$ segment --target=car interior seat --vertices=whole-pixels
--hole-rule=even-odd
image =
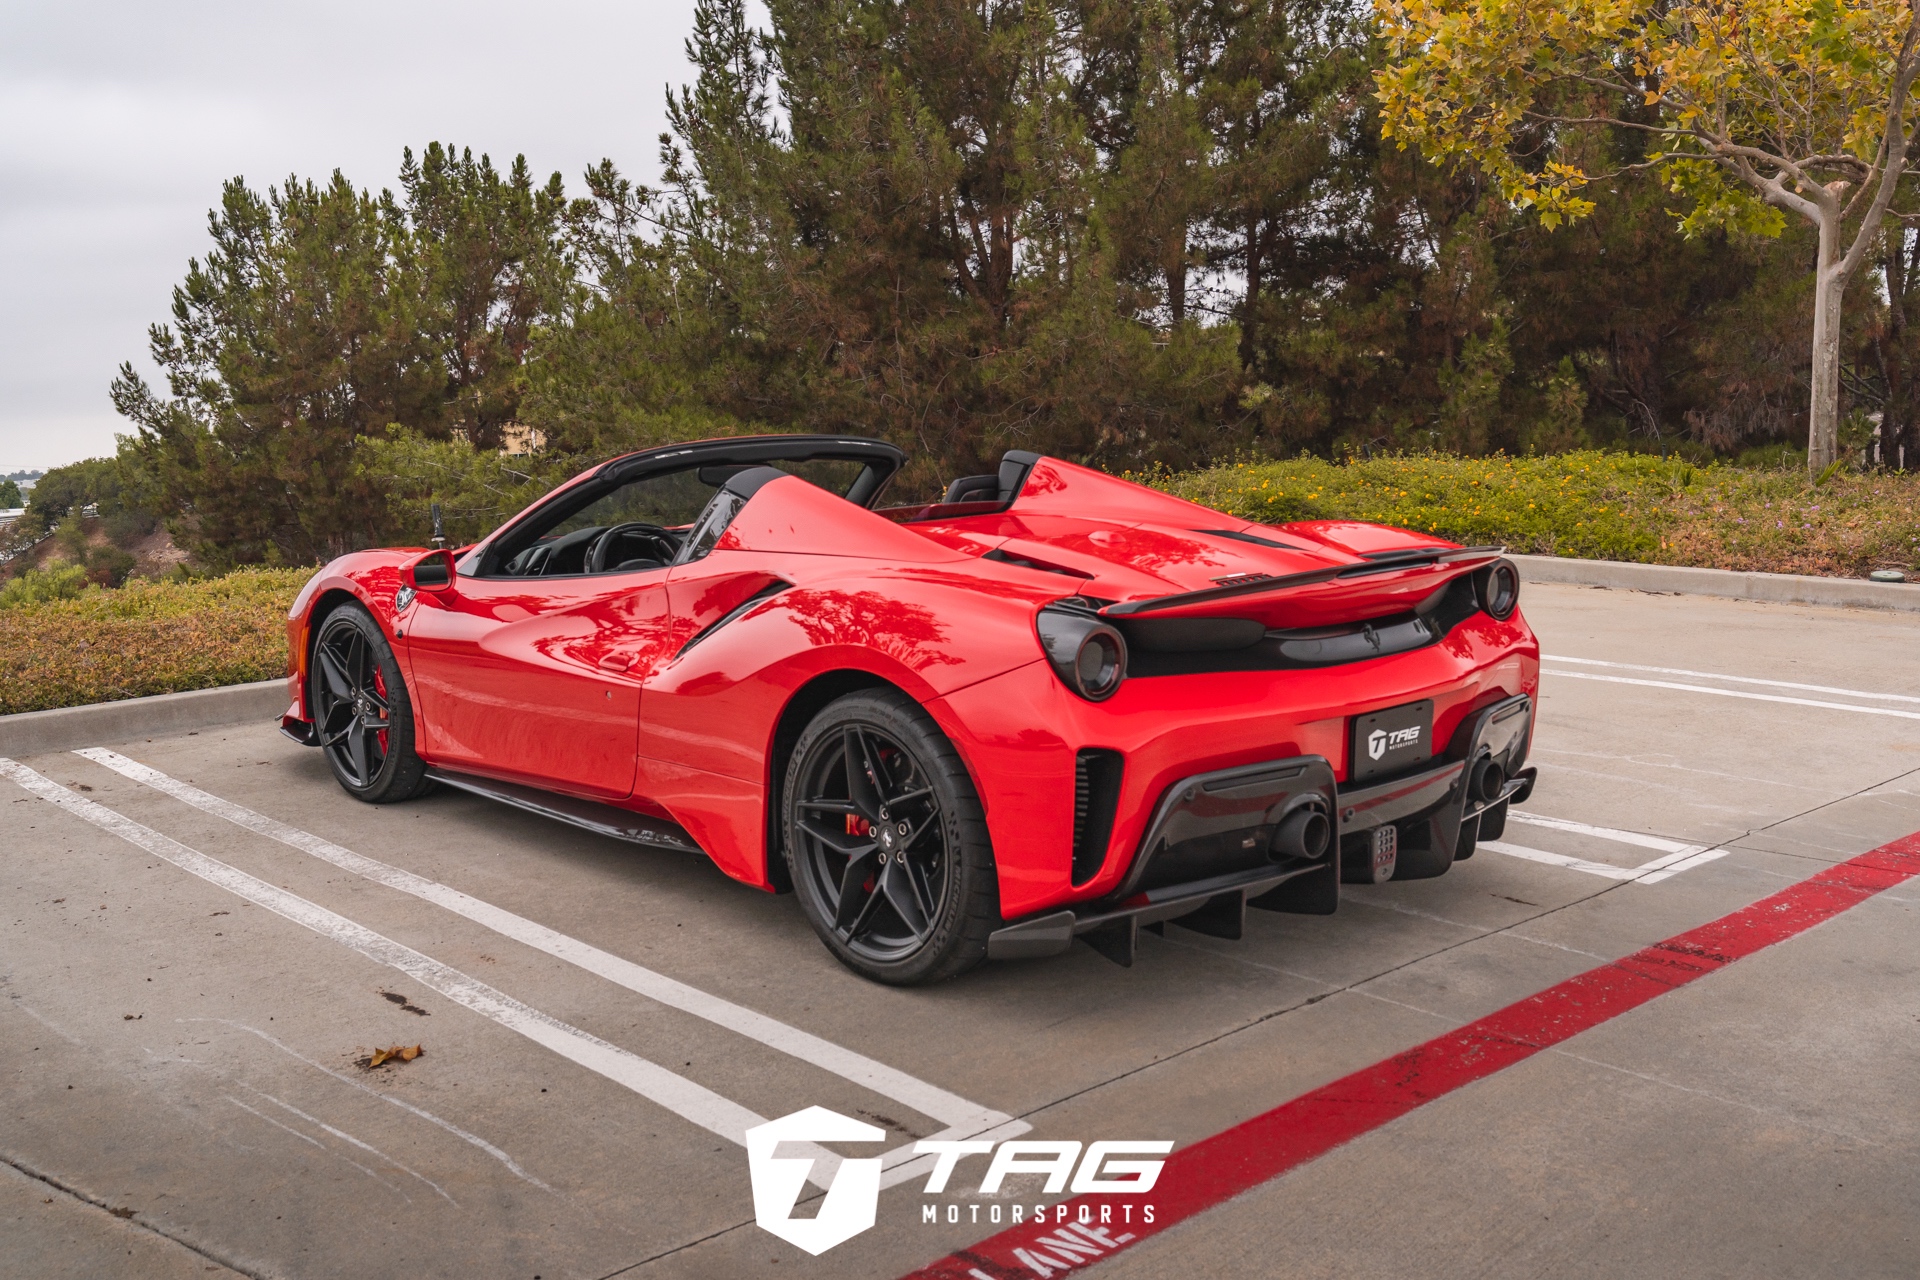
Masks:
[[[950,484],[943,498],[943,503],[978,502],[1010,503],[1020,490],[1033,466],[1039,461],[1040,455],[1026,450],[1009,450],[1004,454],[997,473],[958,478]]]

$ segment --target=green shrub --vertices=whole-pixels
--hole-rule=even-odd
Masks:
[[[240,570],[219,578],[191,581],[132,582],[118,590],[76,590],[68,596],[40,595],[0,608],[0,714],[76,705],[268,679],[286,674],[285,620],[291,601],[313,570]],[[18,586],[36,575],[32,570],[0,589],[0,606],[17,590],[23,596],[39,588]],[[84,587],[85,570],[77,567],[40,573],[40,583],[56,575],[74,575]]]
[[[1862,576],[1874,568],[1914,569],[1920,558],[1920,476],[1895,473],[1838,473],[1819,485],[1809,485],[1803,471],[1755,471],[1719,466],[1700,484],[1679,495],[1668,505],[1659,562],[1731,569],[1838,576]]]
[[[85,556],[84,567],[87,581],[103,587],[116,588],[123,584],[137,564],[136,558],[130,553],[116,546],[110,544],[90,547]]]
[[[1553,456],[1466,458],[1442,455],[1395,455],[1335,464],[1316,459],[1226,465],[1202,471],[1148,478],[1150,483],[1186,498],[1260,523],[1355,519],[1397,526],[1467,544],[1504,544],[1515,552],[1835,576],[1861,576],[1875,567],[1911,568],[1920,557],[1920,474],[1838,472],[1816,486],[1801,469],[1758,469],[1674,460],[1643,454],[1584,451]]]
[[[1159,479],[1160,486],[1183,497],[1261,523],[1355,519],[1397,526],[1468,544],[1504,544],[1518,552],[1629,560],[1653,560],[1660,547],[1652,508],[1695,470],[1651,456],[1585,451],[1554,456],[1469,458],[1444,455],[1393,455],[1335,465],[1312,457],[1277,463],[1243,463]]]
[[[1772,443],[1765,445],[1750,447],[1740,452],[1733,460],[1733,465],[1740,468],[1755,470],[1765,469],[1806,471],[1806,454],[1804,448],[1797,448],[1789,443]]]
[[[444,531],[454,547],[478,540],[583,466],[587,459],[542,455],[509,455],[493,450],[477,449],[460,440],[432,440],[395,425],[383,436],[368,436],[358,443],[356,465],[387,491],[390,513],[397,527],[396,542],[426,546],[432,530],[431,506],[441,504]]]
[[[0,610],[77,597],[90,585],[86,569],[79,565],[57,565],[47,568],[29,569],[6,582],[0,589]]]

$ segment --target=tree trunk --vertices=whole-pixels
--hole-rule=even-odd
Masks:
[[[1246,229],[1246,286],[1243,305],[1239,355],[1243,370],[1252,370],[1257,357],[1256,330],[1256,314],[1263,282],[1263,249],[1260,218],[1256,215],[1249,218]]]
[[[1819,222],[1808,444],[1808,472],[1815,476],[1838,457],[1842,303],[1847,279],[1839,270],[1844,256],[1839,245],[1839,218],[1831,213]]]
[[[1903,222],[1894,222],[1887,234],[1887,251],[1883,262],[1888,298],[1887,326],[1880,359],[1887,392],[1879,435],[1882,467],[1905,469],[1911,424],[1914,416],[1914,353],[1910,348],[1908,313],[1912,280],[1907,246],[1908,228]]]
[[[1186,248],[1183,240],[1178,258],[1166,268],[1166,279],[1168,304],[1172,326],[1177,327],[1185,320],[1186,311],[1187,267]]]

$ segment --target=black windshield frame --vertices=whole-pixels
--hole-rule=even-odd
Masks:
[[[624,485],[655,476],[694,468],[731,465],[752,466],[825,459],[861,462],[865,467],[841,497],[870,509],[905,462],[905,452],[883,441],[855,436],[781,435],[728,438],[671,446],[618,457],[600,465],[579,482],[534,504],[465,554],[456,568],[464,577],[502,577],[501,568],[548,529]]]

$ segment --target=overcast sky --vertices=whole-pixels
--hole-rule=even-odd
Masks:
[[[257,1],[5,0],[0,5],[0,374],[0,472],[53,466],[111,452],[124,424],[108,403],[108,386],[120,361],[130,359],[160,386],[145,356],[147,326],[167,318],[171,288],[207,246],[206,217],[225,179],[239,174],[259,190],[294,173],[323,179],[337,167],[361,187],[395,187],[402,148],[438,139],[489,153],[501,168],[522,152],[539,178],[558,170],[573,194],[587,165],[607,156],[638,180],[655,177],[666,86],[687,79],[683,48],[693,0],[549,0],[535,4],[494,0],[346,0],[300,5]]]

